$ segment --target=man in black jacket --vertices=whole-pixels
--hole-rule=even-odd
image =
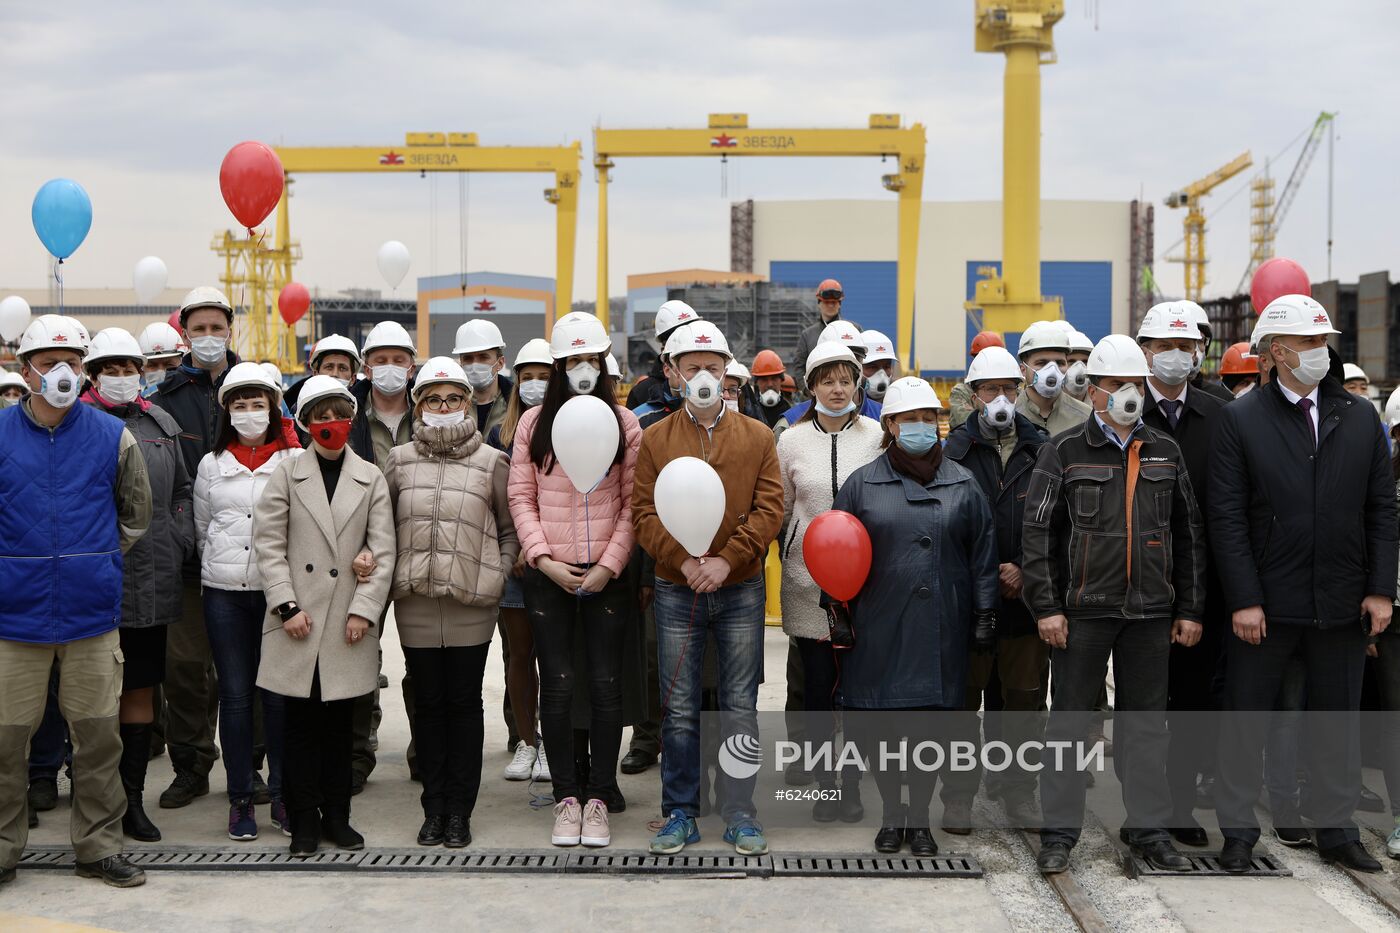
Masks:
[[[1150,368],[1143,414],[1144,423],[1172,437],[1180,448],[1200,512],[1205,518],[1211,438],[1217,414],[1226,402],[1190,383],[1193,355],[1204,338],[1193,316],[1194,302],[1178,301],[1156,304],[1145,314],[1137,336]],[[1171,738],[1167,768],[1173,810],[1170,832],[1179,843],[1205,847],[1209,837],[1193,816],[1197,774],[1213,775],[1216,733],[1206,725],[1215,721],[1199,713],[1220,708],[1210,689],[1219,662],[1225,624],[1219,580],[1211,567],[1207,548],[1206,608],[1200,642],[1190,647],[1174,643],[1170,650],[1168,704]]]
[[[1381,871],[1360,842],[1352,817],[1360,785],[1357,721],[1367,635],[1377,636],[1389,625],[1396,590],[1397,518],[1389,460],[1375,409],[1343,389],[1330,373],[1327,335],[1336,333],[1323,306],[1306,296],[1292,295],[1277,299],[1264,310],[1254,331],[1260,354],[1273,362],[1273,379],[1222,409],[1213,441],[1210,496],[1211,536],[1234,632],[1226,638],[1226,717],[1221,726],[1216,804],[1225,842],[1220,861],[1228,871],[1245,871],[1260,830],[1253,809],[1260,787],[1260,757],[1268,722],[1258,711],[1272,710],[1288,659],[1298,655],[1306,667],[1309,726],[1305,750],[1310,791],[1305,802],[1322,857],[1362,871]]]
[[[1023,587],[1027,604],[1052,652],[1053,694],[1047,742],[1082,743],[1112,653],[1120,734],[1116,747],[1128,820],[1119,834],[1137,855],[1161,870],[1188,870],[1191,863],[1172,846],[1166,827],[1172,814],[1165,774],[1168,739],[1166,716],[1169,644],[1195,645],[1200,636],[1205,590],[1205,552],[1201,519],[1179,447],[1170,437],[1140,421],[1147,363],[1135,340],[1124,335],[1108,335],[1095,348],[1088,362],[1090,418],[1042,444],[1028,491],[1023,531]],[[1081,772],[1047,763],[1040,775],[1044,820],[1037,866],[1046,874],[1065,871],[1082,827],[1085,785]]]
[[[943,453],[973,473],[993,512],[996,527],[1001,598],[997,613],[997,647],[991,655],[971,652],[965,712],[976,714],[995,667],[1001,689],[1002,708],[1011,713],[1000,738],[1013,747],[1040,737],[1034,713],[1045,706],[1044,685],[1049,665],[1048,649],[1039,637],[1035,621],[1022,601],[1022,530],[1025,502],[1038,452],[1049,436],[1013,409],[1023,379],[1017,360],[1002,347],[988,347],[975,357],[964,380],[971,393],[973,414],[949,434]],[[1033,801],[1036,779],[1034,772],[1014,768],[988,775],[988,790],[1000,798],[1013,825],[1030,828],[1040,822]],[[943,786],[943,830],[960,835],[971,830],[971,806],[979,781],[979,768],[950,772]],[[969,719],[965,725],[975,739],[976,719]]]

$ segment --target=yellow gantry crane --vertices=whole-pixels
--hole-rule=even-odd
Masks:
[[[1184,297],[1192,301],[1200,301],[1206,279],[1207,257],[1205,243],[1206,217],[1201,207],[1201,199],[1219,185],[1243,171],[1252,164],[1251,153],[1246,151],[1228,163],[1182,189],[1171,193],[1163,200],[1169,208],[1185,207],[1187,212],[1184,222],[1184,253],[1179,256],[1167,256],[1168,261],[1182,263],[1184,267]]]
[[[594,129],[594,161],[598,182],[598,316],[607,322],[608,298],[608,228],[607,195],[613,159],[621,157],[694,157],[698,156],[741,157],[803,156],[813,157],[892,156],[898,161],[898,172],[882,176],[883,187],[898,194],[897,337],[898,353],[907,372],[914,369],[912,341],[917,252],[924,172],[925,132],[922,123],[903,128],[898,114],[873,114],[866,129],[812,128],[749,128],[746,113],[710,114],[707,128],[643,129]]]
[[[215,241],[214,249],[226,257],[226,285],[241,284],[247,289],[253,356],[284,360],[289,346],[294,357],[294,338],[272,305],[280,288],[292,279],[293,263],[300,258],[300,247],[290,240],[287,197],[294,173],[356,172],[369,173],[402,172],[536,172],[554,175],[554,186],[544,191],[545,199],[556,207],[556,318],[568,312],[572,298],[581,152],[580,142],[554,147],[479,146],[476,133],[407,133],[403,147],[274,147],[289,179],[278,206],[275,242],[271,248],[227,234]],[[428,329],[419,326],[419,354],[427,355]],[[293,369],[301,363],[290,359]]]
[[[973,316],[980,315],[979,327],[1004,332],[1019,332],[1034,321],[1063,317],[1061,299],[1041,295],[1040,266],[1040,66],[1055,63],[1052,28],[1064,15],[1063,0],[975,0],[975,51],[1005,53],[1003,120],[1003,248],[1000,274],[994,266],[980,267],[973,300],[964,305]]]

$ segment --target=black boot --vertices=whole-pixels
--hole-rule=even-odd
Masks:
[[[364,848],[365,838],[349,825],[349,805],[327,805],[322,807],[321,816],[321,834],[323,839],[330,842],[338,848],[350,850],[360,850]]]
[[[315,854],[318,848],[322,832],[321,820],[319,810],[313,809],[293,811],[290,815],[292,826],[292,837],[289,849],[291,855],[304,857]]]
[[[152,727],[150,723],[136,724],[122,723],[119,727],[122,744],[119,772],[127,800],[127,808],[122,820],[122,827],[125,835],[138,841],[153,842],[162,840],[161,833],[148,817],[143,807],[143,796],[150,750]]]

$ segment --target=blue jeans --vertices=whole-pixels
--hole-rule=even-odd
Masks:
[[[702,596],[685,586],[656,578],[654,606],[657,632],[660,689],[663,708],[661,769],[664,816],[677,809],[693,817],[699,814],[701,681],[706,639],[712,632],[715,638],[719,704],[725,739],[739,732],[758,737],[756,702],[763,664],[763,637],[765,617],[765,582],[761,574]],[[722,801],[722,815],[727,825],[756,816],[752,797],[756,778],[733,779],[720,769],[717,798]]]
[[[205,622],[218,678],[219,706],[218,728],[227,780],[230,801],[252,797],[254,729],[253,701],[260,658],[263,625],[267,612],[263,592],[232,591],[206,587],[203,591]],[[272,798],[281,797],[284,712],[283,697],[263,689],[261,695],[264,729],[269,767],[268,787]]]

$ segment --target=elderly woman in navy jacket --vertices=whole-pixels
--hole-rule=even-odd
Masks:
[[[879,742],[892,751],[905,736],[909,749],[932,736],[936,722],[926,711],[957,711],[964,703],[970,646],[989,651],[995,644],[995,611],[999,599],[996,542],[990,508],[970,471],[942,456],[937,421],[941,404],[930,384],[910,376],[889,385],[882,412],[884,454],[853,473],[839,491],[832,507],[858,517],[870,535],[874,558],[870,575],[859,595],[849,603],[855,646],[843,654],[837,700],[843,709],[916,712],[899,718],[849,716],[846,725],[869,756],[883,802],[882,826],[874,841],[878,851],[897,852],[906,838],[914,855],[936,855],[928,814],[937,774],[912,768],[907,773],[910,799],[907,814],[900,804],[901,785],[907,778],[896,766],[882,769]]]

